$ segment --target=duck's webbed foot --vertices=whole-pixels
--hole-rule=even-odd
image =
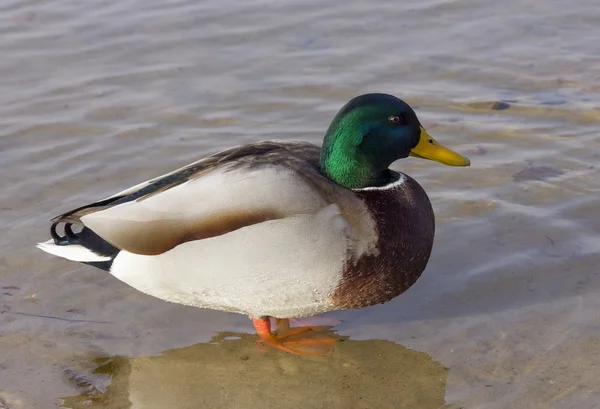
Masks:
[[[329,355],[332,351],[337,339],[321,333],[331,327],[329,326],[312,326],[290,327],[288,319],[277,319],[277,329],[274,334],[271,330],[271,323],[268,317],[261,318],[256,318],[252,320],[260,339],[259,342],[263,344],[280,350],[286,352],[298,355],[311,355],[322,356]]]

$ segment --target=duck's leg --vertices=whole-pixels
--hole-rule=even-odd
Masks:
[[[278,319],[277,336],[271,330],[271,323],[269,317],[262,317],[252,319],[258,336],[263,344],[270,346],[285,352],[300,355],[327,355],[331,353],[333,346],[337,340],[316,332],[310,336],[295,338],[299,334],[305,334],[313,328],[307,327],[290,328],[288,319]]]

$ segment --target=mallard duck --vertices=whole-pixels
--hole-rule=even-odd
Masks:
[[[394,161],[410,156],[432,160],[451,166],[470,166],[469,159],[441,145],[426,132],[412,108],[396,96],[375,93],[358,96],[344,105],[334,118],[325,135],[322,148],[310,143],[275,140],[252,143],[219,152],[165,175],[146,181],[107,198],[72,210],[52,219],[51,240],[37,244],[39,248],[54,255],[101,268],[139,291],[166,301],[192,306],[246,314],[252,319],[260,341],[283,351],[299,354],[323,353],[314,344],[330,345],[331,338],[324,337],[304,348],[301,339],[289,339],[310,328],[289,328],[288,319],[311,316],[330,311],[365,307],[389,301],[410,288],[422,274],[429,259],[434,238],[434,213],[425,190],[411,176],[388,169]],[[277,320],[277,332],[272,331],[270,317]],[[56,231],[59,224],[64,224],[62,236]]]

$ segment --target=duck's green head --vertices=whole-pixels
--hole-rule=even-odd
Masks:
[[[470,166],[469,159],[441,145],[430,136],[421,125],[413,109],[406,103],[400,99],[388,94],[365,94],[352,99],[338,112],[325,135],[320,161],[322,171],[333,181],[347,188],[360,188],[385,185],[391,181],[393,175],[388,168],[394,161],[411,156],[434,160],[450,166]]]

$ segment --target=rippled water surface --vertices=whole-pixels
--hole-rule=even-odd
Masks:
[[[0,408],[100,407],[105,408],[444,408],[599,408],[600,396],[600,174],[600,9],[595,1],[453,1],[449,0],[348,2],[338,0],[290,1],[72,1],[6,0],[0,6],[0,219]],[[140,294],[101,270],[49,256],[33,248],[36,241],[47,240],[49,218],[233,145],[269,138],[298,139],[319,143],[334,113],[352,96],[369,91],[390,92],[410,102],[433,137],[472,158],[471,168],[451,168],[412,158],[393,165],[416,178],[427,189],[435,209],[438,229],[432,258],[422,278],[407,293],[385,305],[327,315],[342,321],[334,330],[346,339],[329,358],[304,358],[275,353],[255,354],[251,323],[246,316],[177,306]]]

